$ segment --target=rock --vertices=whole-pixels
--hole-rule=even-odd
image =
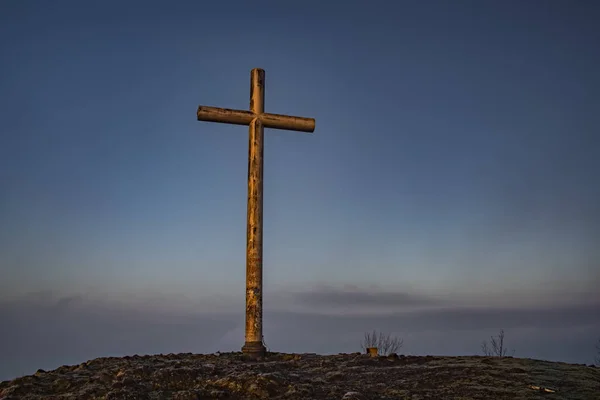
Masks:
[[[359,392],[351,391],[352,392],[347,392],[342,398],[342,400],[363,400],[363,398],[360,394]]]
[[[300,358],[300,356],[293,353],[291,354],[287,354],[283,355],[283,361],[299,360]]]
[[[325,377],[327,381],[338,381],[343,379],[344,375],[344,373],[340,371],[330,371],[325,374]]]

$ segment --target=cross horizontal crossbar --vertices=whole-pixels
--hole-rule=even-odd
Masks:
[[[237,110],[205,106],[198,106],[197,119],[200,121],[204,121],[226,123],[240,125],[249,125],[253,119],[258,118],[264,127],[276,129],[300,131],[310,133],[314,132],[315,126],[315,119],[311,118],[300,117],[266,113],[256,114],[250,111]]]

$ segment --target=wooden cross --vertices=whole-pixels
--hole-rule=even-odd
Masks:
[[[263,247],[262,243],[263,231],[263,177],[264,127],[277,129],[301,131],[312,133],[315,128],[315,119],[265,113],[264,108],[265,74],[264,70],[256,68],[251,70],[250,111],[236,110],[212,107],[199,106],[196,118],[200,121],[217,122],[249,126],[248,188],[247,207],[247,244],[246,267],[246,308],[245,341],[242,352],[253,359],[264,356],[266,352],[263,342],[262,325],[262,259]]]

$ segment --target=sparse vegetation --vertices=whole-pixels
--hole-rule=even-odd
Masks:
[[[66,365],[53,370],[0,383],[0,398],[28,400],[49,399],[144,399],[148,398],[255,399],[317,400],[344,399],[422,399],[503,400],[526,399],[597,400],[600,392],[600,369],[565,363],[526,359],[489,357],[409,356],[399,359],[368,359],[350,354],[331,355],[270,353],[264,362],[248,363],[240,352],[219,354],[180,354],[133,356],[125,358],[105,357],[70,366]],[[543,394],[542,389],[552,389],[555,393]]]
[[[403,345],[403,340],[397,337],[393,337],[389,334],[385,334],[382,332],[378,332],[374,329],[372,333],[367,332],[365,333],[363,341],[361,341],[361,346],[363,353],[368,348],[373,347],[377,347],[379,355],[388,355],[392,353],[396,353]]]
[[[489,345],[487,341],[483,341],[481,347],[482,352],[485,356],[489,356],[506,357],[508,350],[504,343],[504,331],[505,330],[501,329],[499,334],[497,337],[491,336],[491,340]],[[511,356],[514,355],[514,349],[511,354]]]

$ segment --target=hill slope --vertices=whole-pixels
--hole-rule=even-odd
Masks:
[[[63,366],[53,371],[39,371],[32,375],[0,383],[0,399],[218,399],[493,399],[600,399],[600,369],[586,366],[518,358],[405,356],[371,358],[357,353],[326,356],[310,354],[293,354],[271,353],[262,361],[243,361],[241,353],[200,354],[178,354],[95,359],[75,366]],[[543,391],[545,387],[555,392]]]

